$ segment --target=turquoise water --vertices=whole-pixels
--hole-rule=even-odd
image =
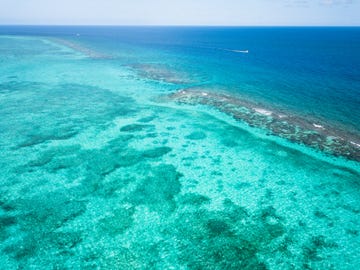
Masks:
[[[241,29],[145,28],[1,27],[0,43],[0,269],[357,269],[360,264],[360,229],[359,102],[359,29]],[[234,51],[249,50],[248,54]]]

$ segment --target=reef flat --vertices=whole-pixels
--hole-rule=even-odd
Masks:
[[[360,161],[360,141],[358,136],[329,126],[321,125],[311,119],[307,119],[281,112],[265,109],[256,104],[250,102],[222,92],[216,92],[200,87],[183,89],[168,95],[168,98],[179,103],[195,105],[206,105],[229,115],[238,120],[243,121],[251,126],[265,129],[270,133],[297,143],[303,144],[336,156],[342,156],[351,160]]]

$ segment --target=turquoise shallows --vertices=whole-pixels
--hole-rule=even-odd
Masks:
[[[360,28],[186,28],[74,27],[0,27],[0,269],[357,269],[360,264],[360,167],[359,162]]]

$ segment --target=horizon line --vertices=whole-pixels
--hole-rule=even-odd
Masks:
[[[211,24],[207,25],[203,24],[193,24],[195,25],[187,24],[143,24],[145,25],[137,24],[1,24],[0,22],[0,27],[5,26],[43,26],[48,27],[46,26],[63,27],[76,27],[74,26],[83,27],[245,27],[295,27],[293,28],[300,27],[329,27],[353,27],[355,28],[360,27],[360,25],[216,25]]]

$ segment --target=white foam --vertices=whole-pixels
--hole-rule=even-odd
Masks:
[[[359,148],[360,148],[360,144],[358,143],[356,143],[352,141],[350,141],[351,144],[357,146]]]
[[[207,96],[209,94],[205,92],[200,93],[204,96]]]
[[[253,108],[257,113],[268,116],[272,115],[272,112],[261,108]]]
[[[326,129],[321,125],[313,123],[313,125],[315,128],[324,129]]]

